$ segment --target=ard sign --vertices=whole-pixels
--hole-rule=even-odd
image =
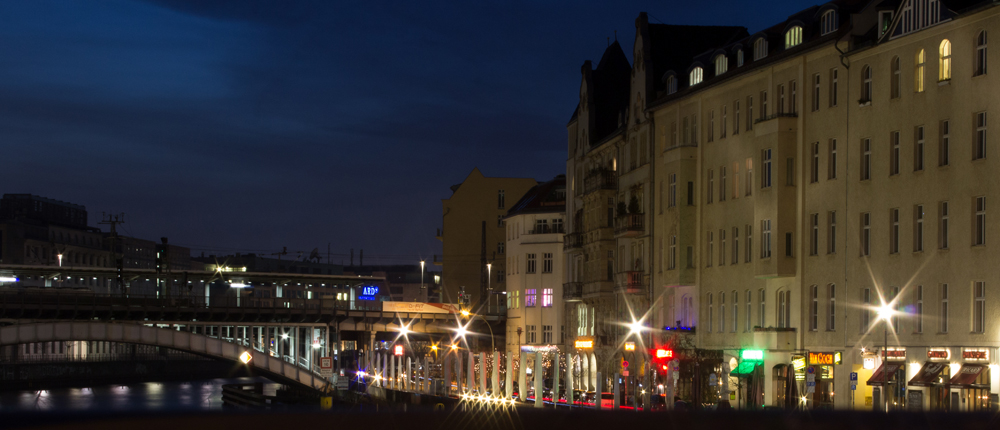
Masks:
[[[362,286],[361,289],[361,293],[357,299],[364,300],[375,300],[375,296],[377,296],[379,292],[379,286]]]

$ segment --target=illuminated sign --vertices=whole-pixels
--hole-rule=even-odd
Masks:
[[[635,343],[630,341],[631,342],[626,342],[624,345],[624,349],[627,351],[634,351],[635,349]]]
[[[817,353],[809,352],[809,364],[834,365],[834,354],[830,353]]]
[[[593,340],[576,340],[575,343],[575,348],[580,349],[592,349],[593,347]]]
[[[875,358],[871,357],[867,357],[863,359],[863,368],[867,370],[871,370],[875,368]]]
[[[927,353],[927,357],[930,359],[946,359],[944,360],[950,359],[950,351],[945,349],[946,350],[929,350]]]
[[[656,352],[656,358],[673,358],[673,351],[671,350],[661,349],[657,349]]]
[[[895,359],[904,360],[906,356],[906,352],[905,349],[887,349],[885,352],[885,356],[889,359]]]
[[[395,345],[394,348],[394,355],[398,356],[402,356],[404,354],[404,350],[402,345]]]
[[[798,372],[802,371],[806,366],[806,362],[805,357],[801,356],[796,356],[792,358],[791,363],[795,371]]]
[[[362,286],[361,289],[361,293],[357,299],[364,300],[374,300],[379,293],[379,286]]]
[[[542,346],[530,345],[522,345],[520,349],[524,352],[532,353],[541,352],[558,352],[558,347],[554,345],[546,345]]]
[[[976,361],[984,361],[988,360],[988,353],[986,349],[981,349],[967,350],[962,351],[963,359],[967,360]]]
[[[743,360],[760,361],[764,360],[764,350],[743,350],[741,353],[741,357]]]
[[[239,357],[240,361],[245,364],[249,364],[249,363],[252,359],[252,355],[247,351],[244,351]]]
[[[842,352],[838,352],[840,351],[834,353],[834,363],[838,365],[842,364]]]

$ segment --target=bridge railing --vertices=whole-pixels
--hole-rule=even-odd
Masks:
[[[348,301],[325,297],[311,298],[268,298],[221,296],[204,297],[200,296],[161,297],[163,296],[130,294],[125,296],[115,295],[47,294],[30,291],[20,291],[15,290],[0,292],[0,304],[49,305],[59,306],[64,305],[80,305],[133,308],[137,307],[203,309],[243,308],[315,310],[320,312],[324,310],[361,311],[382,311],[382,303],[378,301]]]

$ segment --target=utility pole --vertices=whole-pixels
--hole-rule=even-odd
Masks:
[[[124,224],[124,212],[117,215],[106,214],[102,212],[102,221],[98,224],[106,224],[110,226],[111,240],[111,250],[115,258],[117,273],[117,278],[116,283],[123,297],[127,295],[123,271],[124,267],[124,260],[123,262],[124,253],[118,251],[118,243],[119,239],[116,228],[118,224]]]
[[[485,303],[483,299],[488,294],[487,287],[487,275],[485,271],[487,262],[486,253],[486,221],[482,221],[481,228],[481,260],[480,264],[481,280],[479,301],[478,301],[477,305]]]

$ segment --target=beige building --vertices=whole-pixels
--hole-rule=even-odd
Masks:
[[[474,169],[463,182],[451,188],[453,193],[449,199],[442,199],[443,215],[443,227],[436,235],[443,243],[441,291],[443,303],[458,303],[460,290],[465,292],[471,306],[478,307],[488,285],[497,293],[505,291],[503,266],[506,259],[506,234],[503,219],[512,204],[538,183],[532,178],[499,178],[485,177],[478,169]],[[492,264],[492,279],[487,282],[488,273],[486,264]],[[494,304],[503,304],[503,297],[494,297]]]
[[[563,294],[563,246],[566,191],[565,176],[560,174],[556,179],[535,186],[513,205],[505,218],[506,232],[506,262],[504,266],[506,281],[507,324],[506,333],[506,352],[519,351],[523,345],[545,350],[556,348],[564,351],[565,329]]]
[[[808,8],[771,27],[688,54],[646,40],[644,16],[637,23],[634,75],[663,55],[676,64],[648,75],[663,85],[654,94],[631,91],[645,97],[634,110],[643,112],[652,132],[650,184],[655,184],[647,229],[651,235],[651,327],[657,329],[696,326],[696,347],[721,352],[710,367],[722,386],[676,387],[705,401],[742,386],[733,397],[743,404],[871,409],[883,403],[882,380],[888,381],[889,407],[931,410],[985,410],[1000,392],[998,298],[990,294],[987,285],[1000,283],[1000,276],[989,270],[999,233],[988,229],[987,200],[1000,198],[1000,189],[987,173],[997,167],[988,132],[992,95],[1000,89],[988,72],[987,34],[1000,28],[1000,10],[990,2],[919,0],[872,2],[844,0]],[[573,141],[581,136],[579,122],[569,124],[570,152],[569,174],[575,178],[590,155],[579,156]],[[885,300],[896,310],[885,342],[884,323],[873,311]],[[763,351],[762,363],[741,359],[741,351]],[[622,185],[628,172],[618,172],[618,199],[626,191]],[[691,32],[703,27],[667,26]],[[582,92],[580,113],[589,96]]]

